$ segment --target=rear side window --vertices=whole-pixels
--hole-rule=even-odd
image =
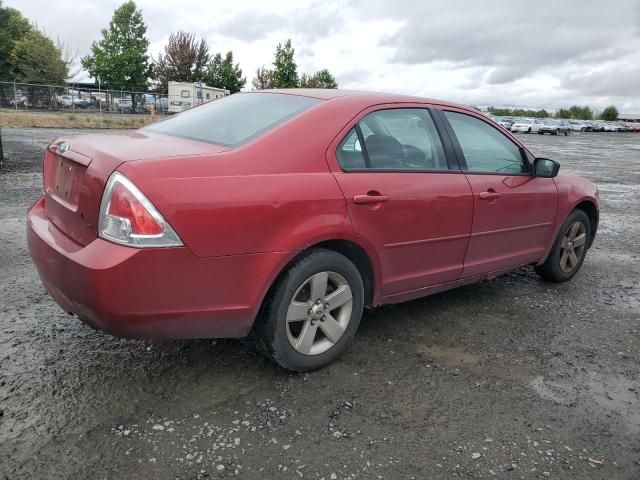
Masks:
[[[519,147],[494,127],[483,121],[469,115],[448,111],[444,113],[455,133],[464,155],[468,171],[480,173],[528,173],[528,167],[525,163]]]
[[[263,93],[244,93],[231,95],[184,112],[169,119],[149,126],[144,130],[201,141],[229,146],[236,146],[246,142],[294,116],[322,102],[322,100],[294,95]]]
[[[373,170],[427,171],[438,170],[448,170],[445,154],[440,138],[428,110],[403,108],[382,110],[370,113],[361,120],[356,127],[349,132],[338,148],[337,155],[339,163],[344,170],[364,168],[368,165]],[[364,149],[358,138],[357,129],[360,129],[361,137],[364,141]]]
[[[345,170],[358,169],[362,169],[366,167],[365,159],[362,150],[356,129],[354,126],[341,143],[337,151],[337,158],[341,166]]]

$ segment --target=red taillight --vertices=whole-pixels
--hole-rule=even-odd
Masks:
[[[146,197],[128,178],[118,172],[114,172],[107,182],[101,204],[98,225],[98,235],[105,240],[129,246],[140,247],[171,247],[183,245],[180,239],[153,204]]]
[[[130,223],[132,233],[136,235],[159,235],[163,233],[163,227],[155,220],[151,214],[133,194],[124,187],[125,186],[117,182],[111,192],[111,197],[107,213],[108,215],[128,220]]]

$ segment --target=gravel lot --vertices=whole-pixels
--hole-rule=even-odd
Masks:
[[[45,293],[28,255],[25,242],[25,212],[41,191],[40,159],[46,143],[65,132],[50,130],[2,129],[6,158],[0,169],[0,470],[0,478],[205,478],[420,479],[483,478],[640,479],[640,134],[575,134],[568,137],[522,136],[537,154],[561,160],[564,169],[575,171],[597,182],[603,199],[601,229],[579,275],[566,285],[543,284],[529,267],[493,280],[400,305],[385,307],[366,313],[353,346],[341,360],[318,372],[297,375],[285,373],[258,355],[248,341],[124,341],[90,329],[61,311]]]

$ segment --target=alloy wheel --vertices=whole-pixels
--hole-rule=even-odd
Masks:
[[[584,223],[580,221],[575,221],[569,228],[562,239],[560,255],[560,268],[564,273],[569,273],[575,269],[579,264],[580,260],[585,252],[587,236],[586,227]]]
[[[324,271],[311,276],[298,288],[291,301],[287,311],[286,320],[287,337],[294,350],[303,355],[318,355],[325,352],[335,345],[343,336],[351,318],[353,303],[353,297],[351,289],[345,278],[340,274],[329,271]]]

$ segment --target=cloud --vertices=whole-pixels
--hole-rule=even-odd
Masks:
[[[264,39],[275,31],[290,32],[306,41],[314,41],[320,38],[334,34],[344,26],[344,19],[337,14],[335,6],[327,2],[318,1],[309,5],[300,7],[281,13],[276,13],[272,11],[258,11],[253,9],[241,12],[219,25],[217,29],[218,33],[234,38],[251,42]]]
[[[223,35],[250,42],[263,39],[269,34],[275,31],[281,30],[285,24],[283,16],[274,13],[268,12],[248,11],[231,18],[217,27],[217,33]]]
[[[405,4],[400,0],[401,8],[396,5],[386,13],[397,16],[400,11],[406,22],[398,31],[381,39],[381,45],[395,48],[390,60],[395,63],[422,64],[445,60],[463,66],[475,65],[495,70],[487,79],[492,83],[506,83],[543,70],[548,67],[564,65],[610,55],[613,47],[633,38],[636,27],[632,13],[640,11],[640,3],[629,0],[619,0],[614,8],[604,8],[601,2],[585,0],[566,0],[561,3],[554,3],[547,8],[524,8],[521,2],[505,2],[497,0],[481,0],[466,3],[464,8],[451,8],[450,2],[409,2]]]
[[[578,103],[600,108],[613,102],[630,111],[640,111],[640,34],[640,3],[636,0],[618,0],[607,3],[597,0],[565,0],[544,5],[521,1],[485,0],[393,0],[271,0],[267,2],[244,0],[211,3],[193,0],[136,0],[148,26],[147,35],[151,42],[150,53],[156,57],[172,32],[184,30],[207,39],[213,52],[225,52],[231,49],[249,81],[258,66],[270,64],[277,44],[291,37],[300,71],[312,72],[326,67],[335,75],[341,87],[412,94],[476,105],[505,105],[552,108]],[[81,55],[87,54],[92,41],[100,38],[100,29],[107,25],[114,10],[123,0],[57,0],[53,10],[49,0],[4,0],[3,4],[17,8],[54,38],[58,37]]]
[[[578,92],[584,95],[603,97],[619,98],[630,97],[640,97],[640,55],[637,55],[634,63],[627,64],[620,66],[616,64],[606,64],[594,70],[586,72],[577,72],[567,75],[563,80],[563,86],[568,89]]]

